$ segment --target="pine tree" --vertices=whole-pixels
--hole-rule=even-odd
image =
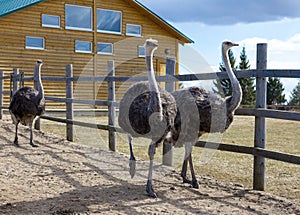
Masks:
[[[255,95],[254,78],[252,77],[248,77],[250,78],[240,78],[238,79],[242,89],[243,95],[242,101],[241,104],[244,105],[253,105],[255,101]],[[243,47],[242,52],[241,50],[240,57],[239,70],[245,70],[250,69],[250,66],[249,61],[247,58],[245,47]]]
[[[285,95],[283,94],[284,88],[281,82],[280,83],[280,79],[275,77],[276,78],[269,78],[269,79],[267,83],[267,105],[278,105],[282,104],[286,102]]]
[[[215,93],[219,93],[220,95],[229,96],[232,94],[232,90],[231,83],[229,79],[223,79],[219,81],[213,81],[215,88],[213,88],[213,92]],[[229,49],[228,54],[229,58],[231,67],[234,71],[235,69],[236,71],[237,67],[235,67],[236,60],[232,51],[230,50]],[[226,72],[226,69],[224,65],[224,62],[221,62],[219,66],[219,70],[222,72]]]
[[[290,99],[289,104],[289,105],[296,106],[300,106],[300,81],[299,81],[295,88],[292,90]]]

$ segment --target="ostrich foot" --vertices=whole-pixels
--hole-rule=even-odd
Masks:
[[[199,189],[200,186],[197,180],[192,180],[191,183],[190,183],[193,188],[198,189]]]
[[[13,145],[17,145],[15,146],[19,147],[18,139],[15,139],[13,143],[15,144]]]
[[[30,145],[33,147],[38,147],[38,145],[37,145],[32,141],[31,140]]]
[[[132,179],[135,175],[136,171],[136,162],[135,158],[129,160],[129,165],[130,169],[129,172],[131,176]]]
[[[194,188],[199,189],[199,184],[197,180],[196,179],[190,180],[185,176],[183,175],[180,176],[183,178],[183,183],[188,183],[189,184]]]
[[[154,192],[151,181],[149,180],[148,179],[146,187],[146,191],[148,194],[148,196],[155,198],[157,198],[157,194]]]

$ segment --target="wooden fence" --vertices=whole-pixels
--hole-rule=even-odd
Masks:
[[[66,83],[66,98],[59,98],[46,96],[45,99],[49,101],[60,102],[66,103],[66,118],[60,118],[44,115],[41,118],[66,124],[67,129],[66,136],[68,140],[73,141],[73,125],[81,126],[106,130],[109,132],[109,149],[116,152],[116,143],[115,132],[124,132],[115,125],[116,115],[116,109],[119,105],[115,100],[115,82],[122,82],[130,80],[132,82],[147,80],[147,77],[136,77],[114,76],[114,61],[108,61],[107,65],[108,75],[105,77],[73,77],[72,72],[72,65],[66,65],[66,78],[42,77],[43,80]],[[252,70],[240,71],[236,73],[237,78],[256,77],[256,103],[255,108],[238,108],[235,115],[255,116],[255,131],[254,146],[250,147],[228,144],[199,141],[195,143],[195,147],[202,147],[238,153],[249,154],[254,156],[253,188],[256,190],[265,190],[265,158],[296,164],[300,165],[300,156],[290,154],[271,151],[265,149],[266,131],[265,118],[273,118],[300,121],[300,112],[295,112],[272,110],[266,109],[266,77],[300,78],[300,70],[267,70],[267,44],[257,44],[257,70]],[[108,125],[98,124],[76,121],[73,118],[73,103],[84,104],[106,106],[108,107]],[[217,78],[222,79],[229,78],[225,72],[197,74],[193,75],[175,75],[175,60],[171,58],[167,60],[167,76],[157,77],[157,80],[166,82],[166,88],[169,92],[174,90],[176,81],[210,80]],[[100,82],[108,82],[108,100],[79,100],[73,98],[73,82]],[[8,107],[3,107],[3,95],[9,93],[3,91],[3,79],[13,78],[13,90],[17,89],[17,81],[20,81],[21,76],[17,74],[18,70],[14,70],[14,75],[10,76],[3,76],[3,72],[0,72],[0,116],[2,119],[3,109]],[[163,145],[163,164],[168,165],[172,165],[172,150],[169,145]],[[26,81],[32,81],[37,80],[36,77],[22,78]],[[38,130],[40,126],[38,119],[34,127]]]

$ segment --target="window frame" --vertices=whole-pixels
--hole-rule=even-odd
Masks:
[[[106,55],[113,55],[114,53],[114,47],[112,43],[98,42],[97,45],[97,54]],[[111,53],[109,52],[103,52],[99,51],[98,46],[100,44],[104,44],[112,46],[111,47]]]
[[[142,26],[137,24],[131,24],[127,23],[126,26],[126,36],[143,37],[142,36]],[[128,33],[127,32],[127,26],[133,26],[141,28],[140,29],[140,34]]]
[[[88,54],[92,54],[93,52],[92,42],[90,41],[75,40],[74,47],[75,53],[81,53]],[[76,47],[76,43],[78,42],[85,43],[89,43],[90,45],[90,51],[81,50],[77,50]]]
[[[26,36],[25,39],[25,49],[36,50],[45,50],[45,41],[44,37],[38,37],[30,36]],[[35,39],[42,39],[42,47],[38,47],[30,46],[27,45],[27,40],[28,38]]]
[[[42,14],[41,21],[42,23],[42,27],[55,28],[60,28],[61,26],[60,20],[61,22],[60,16],[56,15]],[[53,17],[57,17],[58,19],[58,25],[44,24],[43,22],[43,18],[44,16]]]
[[[114,10],[99,8],[97,8],[97,15],[96,13],[97,19],[97,32],[102,33],[111,34],[122,35],[122,27],[123,15],[122,11]],[[119,32],[107,30],[104,30],[98,29],[98,19],[99,11],[101,10],[105,11],[118,12],[120,15],[120,30]]]
[[[138,57],[143,58],[147,57],[146,56],[146,51],[144,46],[142,45],[140,45],[137,47],[138,51]],[[144,50],[144,54],[140,54],[140,48],[143,48]]]
[[[69,4],[65,4],[65,29],[70,30],[88,31],[93,31],[93,14],[92,7],[84,6]],[[90,22],[90,28],[81,27],[77,27],[69,26],[67,24],[67,8],[68,6],[72,7],[87,8],[90,10],[91,17]]]

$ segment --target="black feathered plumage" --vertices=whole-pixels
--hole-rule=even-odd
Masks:
[[[151,143],[149,146],[148,153],[150,160],[146,190],[149,196],[156,197],[156,195],[152,187],[152,179],[153,161],[156,148],[164,139],[171,137],[177,110],[175,99],[172,95],[161,88],[156,82],[153,67],[153,55],[158,46],[157,41],[150,39],[145,42],[146,60],[146,68],[149,82],[139,82],[132,85],[124,95],[119,106],[119,116],[118,120],[120,127],[133,137],[145,137],[151,139]],[[129,142],[131,158],[130,172],[133,177],[135,171],[132,162],[134,158],[132,150],[131,142]],[[129,137],[129,141],[131,141],[131,137]]]
[[[14,144],[18,146],[19,145],[18,140],[18,124],[20,123],[24,125],[29,125],[30,129],[30,144],[35,147],[36,146],[33,141],[32,124],[35,117],[42,115],[45,111],[45,102],[42,82],[41,81],[41,71],[42,61],[38,59],[37,64],[38,79],[37,86],[38,90],[31,87],[25,87],[21,88],[14,93],[11,101],[9,106],[9,110],[11,115],[12,120],[16,127],[15,134]]]
[[[38,116],[42,115],[45,111],[45,102],[44,98],[42,98],[38,97],[38,91],[30,87],[23,87],[16,91],[13,96],[9,107],[10,112],[11,112],[14,124],[20,123],[27,126],[36,116]]]
[[[221,98],[219,95],[211,93],[200,87],[191,87],[173,92],[172,93],[176,101],[177,109],[177,115],[175,119],[175,123],[172,140],[175,145],[179,147],[185,144],[185,156],[182,168],[181,175],[184,182],[190,183],[193,187],[198,188],[199,186],[194,171],[192,159],[192,146],[202,134],[207,133],[217,133],[215,132],[224,133],[233,121],[234,112],[241,102],[242,96],[242,91],[240,85],[233,72],[229,64],[228,55],[228,50],[232,47],[238,45],[228,41],[224,41],[222,44],[222,55],[224,63],[225,64],[227,73],[231,81],[233,91],[232,96],[225,98]],[[192,178],[191,182],[186,176],[187,165],[189,162]]]

